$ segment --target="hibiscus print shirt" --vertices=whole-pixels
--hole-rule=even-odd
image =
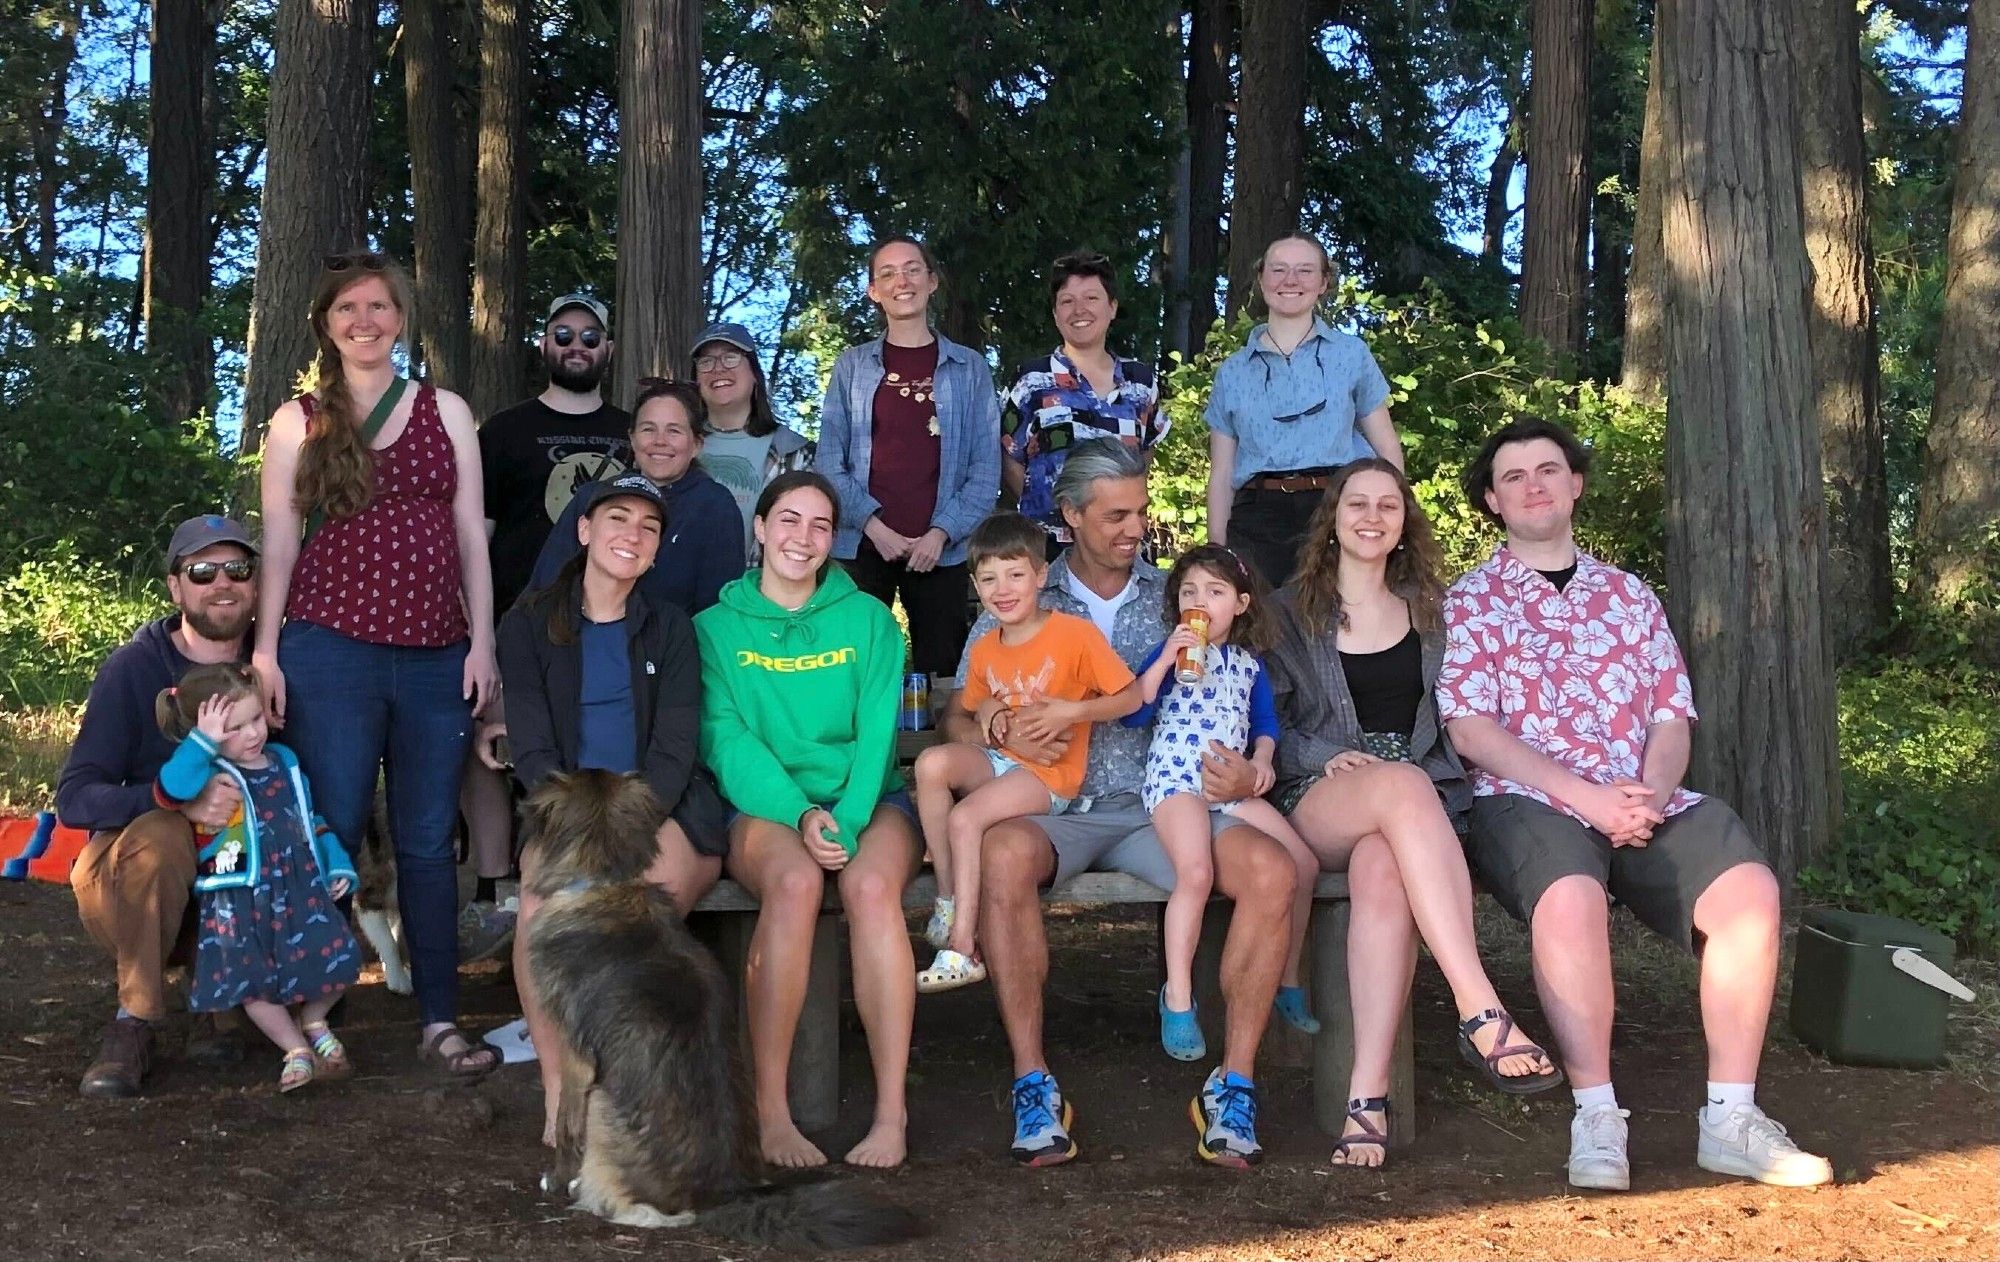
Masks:
[[[1687,668],[1657,595],[1637,577],[1579,552],[1575,576],[1562,591],[1504,547],[1452,586],[1446,600],[1447,643],[1435,695],[1442,720],[1482,716],[1498,721],[1509,733],[1584,779],[1600,784],[1640,774],[1650,724],[1696,717]],[[1583,818],[1537,789],[1469,765],[1476,796],[1517,793]],[[1702,795],[1677,787],[1664,810],[1670,817],[1697,803]]]

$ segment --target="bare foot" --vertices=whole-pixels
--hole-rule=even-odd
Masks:
[[[794,1169],[821,1166],[827,1163],[825,1155],[802,1134],[787,1117],[781,1124],[760,1127],[760,1146],[764,1160],[774,1166]]]
[[[866,1168],[889,1169],[901,1165],[906,1157],[905,1126],[901,1120],[891,1121],[877,1120],[867,1134],[843,1158],[847,1164]]]

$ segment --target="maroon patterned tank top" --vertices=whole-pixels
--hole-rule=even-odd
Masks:
[[[369,506],[354,517],[328,517],[298,557],[289,591],[285,616],[326,627],[360,641],[397,646],[444,647],[465,639],[469,633],[461,599],[461,569],[452,506],[459,478],[452,445],[439,413],[435,388],[421,385],[404,431],[388,447],[372,452],[376,488]],[[309,433],[315,418],[316,400],[309,395],[300,398]]]

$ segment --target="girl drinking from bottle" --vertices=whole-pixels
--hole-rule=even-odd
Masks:
[[[1141,796],[1176,874],[1164,917],[1165,982],[1159,996],[1162,1044],[1170,1056],[1189,1062],[1207,1054],[1192,996],[1192,960],[1213,881],[1208,812],[1221,811],[1280,840],[1300,870],[1287,964],[1274,1006],[1285,1021],[1311,1034],[1319,1030],[1298,980],[1300,951],[1318,870],[1317,860],[1285,818],[1259,795],[1234,802],[1209,802],[1202,796],[1201,755],[1212,739],[1246,752],[1256,770],[1255,792],[1260,795],[1272,787],[1278,727],[1271,687],[1258,653],[1269,647],[1268,616],[1260,604],[1260,584],[1243,560],[1224,546],[1209,544],[1191,549],[1178,560],[1166,584],[1165,620],[1174,629],[1141,666],[1140,686],[1145,705],[1123,720],[1129,727],[1154,723]]]

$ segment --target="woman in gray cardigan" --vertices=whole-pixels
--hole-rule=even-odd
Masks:
[[[1442,659],[1444,638],[1438,546],[1402,472],[1384,459],[1355,460],[1336,471],[1303,539],[1294,579],[1277,594],[1279,639],[1267,660],[1281,726],[1274,799],[1329,871],[1347,871],[1353,907],[1348,950],[1355,1044],[1347,1122],[1332,1156],[1336,1164],[1378,1166],[1386,1155],[1389,1074],[1395,1034],[1409,999],[1420,932],[1451,987],[1460,1020],[1460,1049],[1498,1091],[1523,1095],[1557,1086],[1563,1078],[1541,1047],[1518,1037],[1479,959],[1473,921],[1471,879],[1453,824],[1473,796],[1464,769],[1441,729],[1432,692]]]

